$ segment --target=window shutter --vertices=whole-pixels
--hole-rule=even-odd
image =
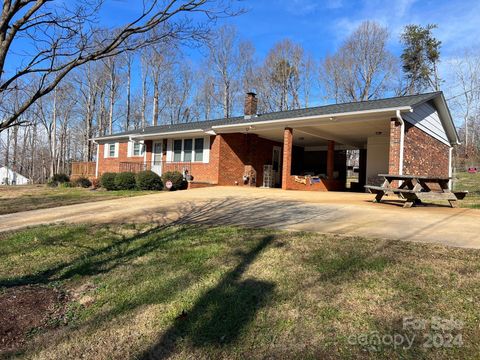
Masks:
[[[108,158],[109,148],[109,143],[105,143],[104,145],[103,143],[104,158]]]
[[[118,158],[119,154],[119,144],[117,141],[115,144],[115,157]]]
[[[132,140],[129,140],[128,142],[127,151],[127,155],[128,157],[132,157],[133,155],[133,144],[134,144]]]
[[[210,136],[206,136],[204,139],[204,144],[203,159],[203,163],[209,163],[210,144]]]
[[[167,146],[166,161],[168,162],[172,162],[173,160],[173,152],[172,147],[173,149],[173,143],[172,139],[168,139],[167,142]]]

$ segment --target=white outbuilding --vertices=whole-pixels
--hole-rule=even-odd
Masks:
[[[0,168],[0,185],[26,185],[30,183],[29,179],[5,166],[1,167]]]

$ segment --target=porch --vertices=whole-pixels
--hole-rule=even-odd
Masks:
[[[165,172],[171,172],[175,171],[183,173],[191,173],[192,166],[192,162],[182,162],[156,161],[153,165],[152,162],[147,162],[143,161],[121,161],[115,166],[110,166],[107,172],[128,172],[137,173],[142,171],[151,170],[156,172],[160,175]],[[71,177],[75,178],[79,177],[96,178],[96,162],[72,162],[71,167]],[[100,172],[98,176],[102,175]]]

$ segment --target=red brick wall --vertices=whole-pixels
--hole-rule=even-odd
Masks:
[[[285,128],[284,133],[284,142],[283,155],[282,178],[282,189],[286,190],[288,187],[288,180],[291,176],[292,157],[293,143],[293,130],[290,128]]]
[[[120,162],[137,162],[143,164],[144,162],[144,157],[128,157],[128,140],[119,141],[118,148],[118,157],[112,158],[104,158],[104,152],[105,144],[99,144],[98,147],[99,154],[98,155],[98,176],[100,176],[106,172],[119,172],[119,167]]]
[[[283,144],[258,137],[256,134],[248,134],[235,133],[231,134],[221,134],[215,139],[219,141],[219,151],[218,156],[220,160],[218,163],[218,185],[235,185],[236,181],[239,185],[243,185],[243,176],[245,173],[245,167],[250,166],[256,171],[256,186],[261,186],[263,182],[263,166],[272,163],[272,158],[273,146],[281,146]]]
[[[449,173],[449,146],[439,141],[418,128],[408,123],[405,123],[403,173],[411,175],[422,175],[448,177]]]
[[[209,163],[191,163],[190,168],[191,169],[190,173],[193,177],[194,181],[205,182],[216,184],[218,183],[218,164],[219,140],[217,140],[218,136],[210,136],[210,148]],[[174,170],[178,170],[178,165],[173,165],[166,164],[162,170],[164,172]],[[163,154],[163,160],[166,161],[167,140],[165,140],[163,146],[164,151]]]
[[[247,134],[235,133],[231,134],[223,134],[210,137],[210,148],[209,163],[192,163],[190,174],[194,177],[194,181],[222,185],[235,185],[236,181],[239,185],[243,185],[243,176],[245,173],[246,166],[251,166],[256,172],[256,186],[262,186],[263,182],[263,166],[272,163],[272,155],[274,146],[284,147],[282,143],[269,140],[262,138],[255,134]],[[127,157],[128,144],[127,140],[119,143],[119,156],[116,158],[103,158],[104,145],[99,145],[99,176],[106,172],[119,172],[119,162],[138,162],[143,164],[145,158],[141,157]],[[145,141],[146,151],[146,161],[148,167],[151,163],[152,155],[152,140]],[[178,170],[178,166],[173,166],[165,165],[162,171]],[[163,146],[163,160],[166,161],[166,154],[167,144],[165,139]]]
[[[321,181],[317,183],[311,183],[307,178],[306,184],[300,183],[302,182],[295,181],[295,175],[291,175],[287,177],[286,184],[286,190],[292,190],[315,191],[340,191],[345,189],[345,180],[333,180],[321,179]]]

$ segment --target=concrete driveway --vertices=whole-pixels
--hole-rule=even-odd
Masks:
[[[480,248],[480,211],[469,209],[455,209],[445,206],[424,206],[407,209],[402,208],[400,203],[393,201],[389,204],[372,204],[373,195],[369,194],[308,192],[236,187],[213,187],[176,192],[164,192],[157,194],[67,206],[50,209],[37,210],[0,216],[0,232],[18,229],[34,225],[63,222],[74,223],[142,222],[153,221],[161,223],[174,222],[184,224],[239,225],[253,227],[265,227],[290,230],[299,230],[415,241],[444,244],[454,246],[472,248]]]

